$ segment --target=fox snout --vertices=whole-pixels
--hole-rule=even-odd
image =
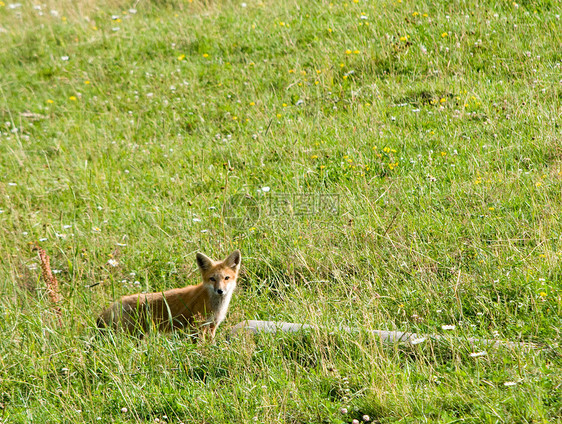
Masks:
[[[221,281],[217,281],[213,286],[213,290],[216,295],[223,296],[227,293],[229,288],[227,283],[228,282],[223,280]]]

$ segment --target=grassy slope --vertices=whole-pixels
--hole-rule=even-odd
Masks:
[[[7,422],[132,422],[166,417],[172,422],[349,422],[365,413],[382,422],[553,422],[562,416],[560,360],[548,352],[491,352],[478,359],[464,342],[417,349],[383,349],[368,335],[331,335],[321,330],[300,338],[281,336],[226,340],[227,327],[245,318],[441,333],[443,324],[456,324],[453,334],[559,344],[562,312],[561,211],[562,153],[560,138],[562,42],[561,6],[556,1],[492,2],[258,2],[247,0],[246,8],[237,2],[140,2],[132,14],[127,3],[50,2],[37,11],[29,1],[16,9],[0,1],[0,257],[0,332],[0,416]],[[244,254],[245,275],[216,345],[192,345],[183,338],[154,335],[141,344],[117,335],[114,340],[90,340],[96,313],[115,297],[144,289],[159,290],[197,282],[193,253],[200,250],[218,258],[237,246]],[[339,195],[338,212],[299,216],[270,213],[267,202],[279,192]],[[63,287],[65,328],[57,330],[30,243],[42,238]],[[226,226],[220,212],[226,199],[237,193],[250,193],[262,207],[260,219],[241,229]]]

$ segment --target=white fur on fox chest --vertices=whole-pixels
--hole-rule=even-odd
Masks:
[[[235,283],[230,285],[229,286],[226,294],[222,296],[217,295],[211,287],[210,297],[211,309],[212,313],[208,315],[205,321],[206,325],[214,324],[215,327],[219,325],[225,318],[235,287]]]

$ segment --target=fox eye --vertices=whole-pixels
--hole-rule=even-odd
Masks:
[[[231,276],[225,276],[225,280],[228,280],[230,277]]]
[[[215,282],[216,282],[216,279],[214,277],[210,277],[210,281]]]

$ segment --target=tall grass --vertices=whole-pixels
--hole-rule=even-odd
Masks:
[[[562,311],[560,237],[562,158],[559,127],[562,73],[560,3],[552,1],[499,2],[327,1],[243,2],[168,2],[0,2],[0,332],[0,416],[3,422],[349,422],[367,415],[375,422],[558,422],[562,414],[559,344]],[[243,253],[243,276],[215,343],[193,343],[182,334],[152,334],[141,342],[118,333],[99,338],[94,328],[96,315],[122,294],[161,290],[197,283],[196,251],[218,258],[237,247]],[[245,318],[317,324],[319,329],[302,333],[229,337],[229,328]],[[389,329],[450,336],[450,342],[413,347],[381,345],[368,329]],[[33,247],[37,241],[48,253],[61,290],[62,327],[58,327]],[[540,347],[532,352],[472,347],[464,337],[533,342]],[[358,328],[352,335],[336,331],[342,325]],[[247,204],[232,204],[232,199],[249,199]]]

